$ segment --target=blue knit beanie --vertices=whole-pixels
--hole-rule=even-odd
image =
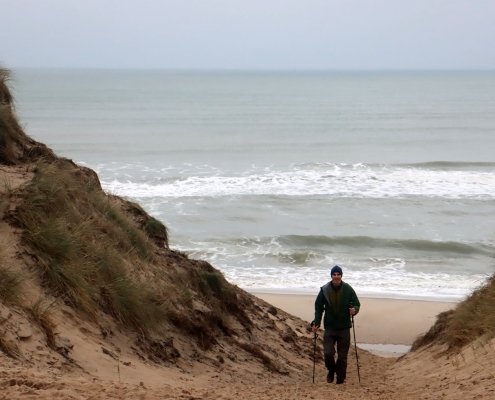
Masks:
[[[342,277],[343,273],[342,270],[338,265],[334,266],[331,270],[331,275],[335,274],[333,273],[339,273]]]

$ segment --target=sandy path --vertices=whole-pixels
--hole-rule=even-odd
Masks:
[[[234,398],[249,399],[297,399],[301,398],[324,399],[373,399],[386,394],[392,396],[392,391],[385,380],[385,372],[394,363],[396,359],[387,359],[374,356],[367,352],[360,351],[360,361],[361,385],[358,382],[355,358],[349,358],[348,380],[344,385],[329,384],[325,382],[326,372],[321,361],[316,368],[315,384],[312,384],[312,370],[301,372],[300,376],[294,377],[290,376],[274,381],[269,378],[256,380],[252,378],[240,379],[231,383],[211,382],[207,384],[199,379],[191,384],[183,387],[173,388],[168,385],[150,387],[120,383],[112,381],[107,382],[85,377],[77,378],[66,376],[52,370],[26,369],[14,361],[1,358],[2,365],[11,364],[8,370],[2,368],[0,375],[1,399],[51,399],[55,398],[66,399],[230,399]],[[399,397],[383,397],[393,399]]]

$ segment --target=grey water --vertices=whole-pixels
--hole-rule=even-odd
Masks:
[[[328,279],[329,270],[335,263],[344,267],[344,278],[365,296],[459,300],[493,274],[495,240],[495,72],[203,72],[100,70],[17,70],[14,83],[18,114],[28,134],[53,148],[59,154],[97,170],[105,190],[135,200],[169,227],[172,247],[208,261],[221,270],[230,281],[248,290],[315,293]]]

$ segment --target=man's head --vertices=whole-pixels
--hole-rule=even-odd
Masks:
[[[343,273],[341,268],[339,266],[335,266],[331,269],[331,273],[332,283],[334,286],[338,286],[340,285],[342,281],[342,277]]]

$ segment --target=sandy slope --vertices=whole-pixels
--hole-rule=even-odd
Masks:
[[[230,399],[234,398],[249,399],[391,399],[495,399],[495,349],[488,345],[483,348],[478,348],[475,352],[469,347],[463,350],[463,356],[434,358],[434,353],[442,349],[434,348],[408,355],[398,362],[394,359],[384,359],[360,350],[362,384],[358,383],[355,366],[350,365],[348,381],[343,385],[328,384],[324,382],[325,372],[320,364],[317,369],[315,385],[311,383],[311,371],[302,372],[299,376],[287,377],[284,382],[277,378],[264,377],[228,380],[225,375],[216,381],[207,382],[203,376],[190,377],[188,382],[179,381],[180,386],[173,387],[165,383],[152,385],[121,383],[116,380],[105,381],[87,376],[76,377],[71,374],[65,374],[55,368],[27,367],[1,356],[0,384],[1,390],[0,399],[23,399],[28,398],[49,399],[53,398],[70,399]],[[164,369],[163,376],[168,373]]]

